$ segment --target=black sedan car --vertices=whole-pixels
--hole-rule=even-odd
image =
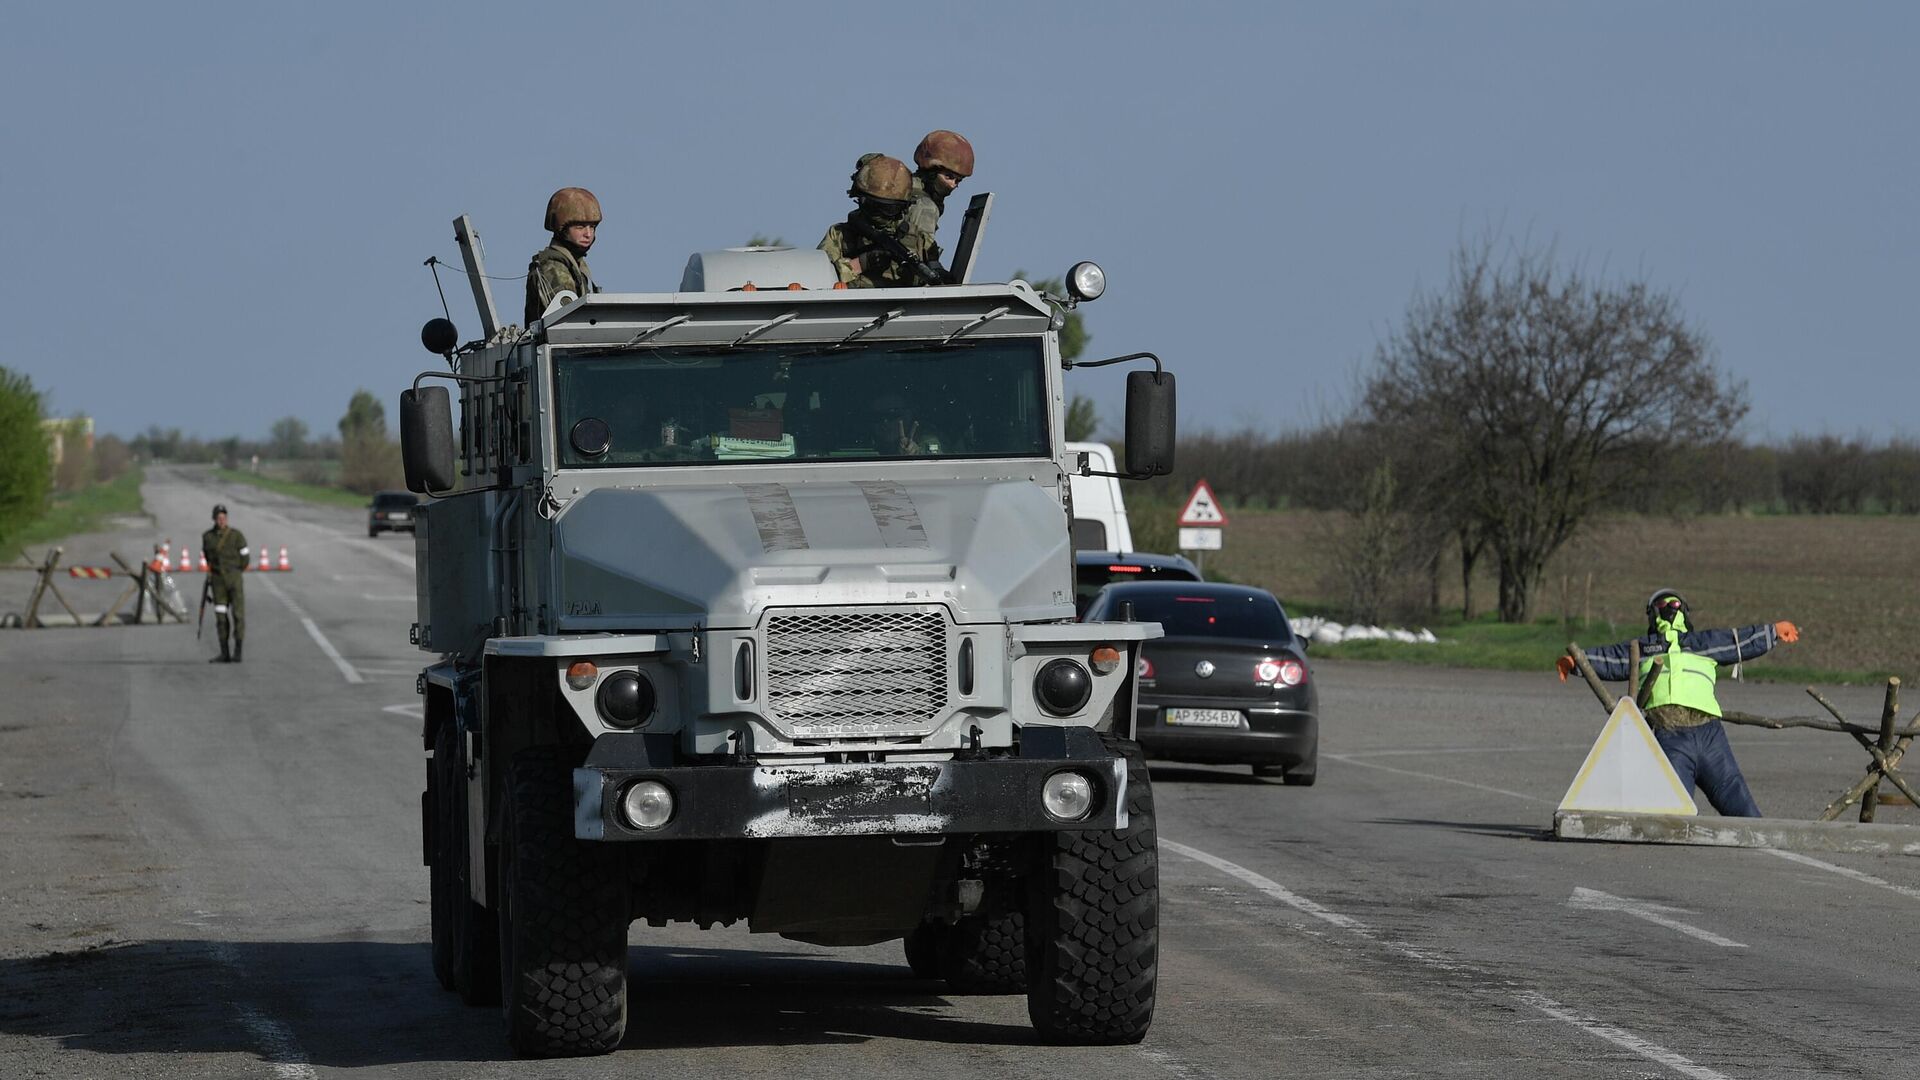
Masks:
[[[1200,581],[1203,577],[1195,565],[1183,556],[1140,552],[1078,551],[1075,555],[1075,586],[1076,610],[1083,613],[1096,594],[1108,584],[1125,581]]]
[[[381,531],[415,531],[414,517],[417,501],[416,496],[407,491],[382,491],[375,494],[369,506],[368,533],[369,537],[377,537]]]
[[[1278,600],[1266,590],[1236,585],[1194,582],[1123,582],[1106,586],[1087,607],[1086,620],[1160,622],[1166,636],[1145,643],[1137,668],[1140,688],[1136,735],[1148,757],[1182,762],[1250,764],[1256,776],[1279,776],[1288,785],[1312,785],[1317,778],[1318,742],[1317,696],[1303,641],[1296,636]]]

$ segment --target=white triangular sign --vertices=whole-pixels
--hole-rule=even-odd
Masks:
[[[1227,525],[1227,520],[1206,480],[1202,479],[1196,484],[1179,518],[1179,525],[1186,527],[1215,527]]]
[[[1578,810],[1696,816],[1697,808],[1668,761],[1638,708],[1631,699],[1621,698],[1558,807],[1562,811]]]

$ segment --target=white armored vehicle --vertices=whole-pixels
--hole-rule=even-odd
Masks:
[[[1075,1043],[1131,1043],[1145,1035],[1154,1006],[1158,903],[1153,801],[1132,733],[1137,650],[1158,625],[1075,623],[1068,474],[1085,466],[1065,448],[1059,304],[1022,282],[847,291],[820,252],[745,250],[696,255],[679,292],[567,296],[524,331],[496,328],[483,277],[474,277],[488,339],[459,348],[451,323],[436,319],[423,337],[454,369],[422,374],[400,404],[408,486],[426,494],[417,526],[418,646],[440,657],[422,673],[428,781],[422,803],[436,976],[470,1004],[502,1003],[510,1045],[529,1055],[606,1053],[624,1038],[630,922],[730,924],[829,946],[902,940],[913,971],[962,991],[1023,992],[1042,1038]],[[1145,476],[1171,468],[1173,377],[1154,366],[1128,373],[1126,472]],[[1079,265],[1066,304],[1099,295],[1099,268]],[[479,250],[462,218],[460,237],[477,274]]]

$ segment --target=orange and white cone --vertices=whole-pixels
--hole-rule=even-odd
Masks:
[[[270,565],[269,556],[267,549],[263,548],[260,554],[259,563],[257,569],[260,571],[267,571],[271,569]]]
[[[183,548],[180,558],[179,567],[179,571],[183,573],[191,572],[193,568],[191,561],[190,553]]]
[[[290,571],[291,567],[288,550],[284,545],[279,549],[279,556],[277,569],[280,571]]]
[[[199,571],[203,573],[209,572],[209,565],[204,553],[200,556],[199,565]]]

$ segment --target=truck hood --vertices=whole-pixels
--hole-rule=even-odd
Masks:
[[[1070,619],[1073,615],[1068,527],[1060,504],[1043,488],[1025,479],[900,482],[881,480],[596,489],[569,503],[554,524],[560,590],[559,630],[588,631],[750,627],[767,607],[944,603],[958,623]]]

